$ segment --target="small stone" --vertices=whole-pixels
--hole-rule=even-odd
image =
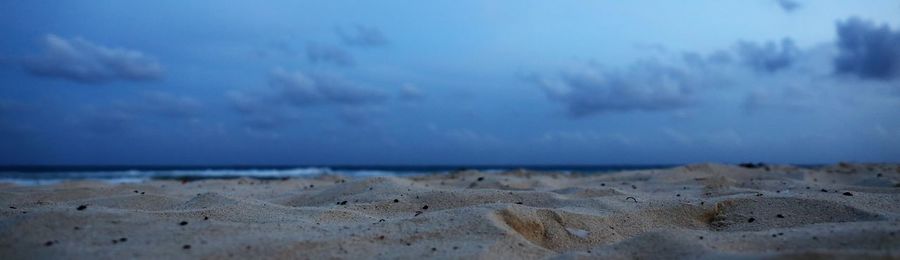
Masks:
[[[590,233],[589,231],[580,229],[570,228],[565,228],[566,231],[571,234],[577,237],[584,239],[589,237]]]
[[[776,217],[779,218],[786,218],[781,214],[777,214]]]
[[[752,217],[748,219],[748,223],[751,223],[755,221],[755,218],[752,218]]]
[[[179,225],[184,226],[188,224],[188,222],[187,221],[183,221],[179,223]]]
[[[393,203],[397,203],[400,201],[398,199],[394,199],[393,202]]]
[[[423,210],[427,210],[429,207],[430,206],[426,205],[422,207]]]
[[[77,207],[77,210],[80,211],[85,210],[87,207],[87,205],[81,205]]]

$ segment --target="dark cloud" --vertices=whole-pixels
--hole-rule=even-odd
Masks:
[[[339,28],[336,31],[338,35],[345,44],[362,47],[373,47],[382,46],[387,44],[387,40],[378,28],[358,25],[347,31],[343,29]]]
[[[581,117],[610,112],[649,111],[659,111],[679,109],[694,104],[693,91],[703,83],[689,71],[673,66],[652,62],[640,62],[623,71],[604,70],[596,67],[590,67],[583,70],[567,72],[556,78],[534,76],[530,79],[537,83],[544,91],[549,99],[564,104],[568,114],[574,117]]]
[[[854,17],[837,23],[837,46],[839,50],[838,56],[834,61],[834,68],[836,73],[854,75],[864,79],[881,80],[888,80],[900,78],[900,31],[894,31],[886,24],[880,25]]]
[[[795,0],[776,0],[777,4],[785,11],[788,12],[792,12],[797,10],[803,6],[797,1]]]
[[[772,42],[768,42],[763,44],[759,44],[752,42],[739,42],[735,50],[741,61],[746,65],[758,72],[776,72],[783,69],[789,68],[800,57],[801,53],[792,40],[788,38],[784,38],[780,43]]]
[[[139,51],[101,46],[80,38],[67,39],[51,34],[45,36],[42,40],[44,54],[23,60],[24,69],[32,75],[43,77],[64,79],[89,84],[104,83],[117,80],[132,81],[149,81],[161,79],[163,72],[163,68],[154,58],[147,56]]]
[[[329,63],[341,66],[353,66],[355,63],[351,55],[341,48],[337,46],[311,43],[306,45],[306,56],[309,61],[315,63]]]

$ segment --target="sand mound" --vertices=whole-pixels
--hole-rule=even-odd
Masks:
[[[843,164],[812,169],[777,165],[743,167],[711,164],[699,164],[664,170],[633,171],[607,174],[571,174],[518,171],[499,173],[464,171],[442,175],[399,177],[348,178],[337,175],[285,180],[211,180],[190,182],[156,181],[133,184],[111,184],[81,181],[42,186],[0,185],[0,259],[69,258],[81,259],[112,258],[150,258],[154,259],[221,258],[319,259],[326,258],[480,258],[497,259],[574,258],[655,259],[696,258],[900,258],[900,220],[900,168],[895,165],[865,165]]]

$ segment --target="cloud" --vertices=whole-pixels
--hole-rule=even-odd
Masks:
[[[593,131],[552,131],[550,132],[546,132],[535,140],[539,143],[570,146],[575,145],[579,145],[597,147],[601,144],[606,145],[623,145],[627,146],[635,144],[638,140],[634,138],[618,133],[605,133]]]
[[[97,134],[108,134],[129,132],[140,128],[153,119],[164,119],[167,125],[173,122],[191,122],[197,120],[203,114],[204,108],[202,103],[191,97],[179,96],[163,92],[145,92],[136,99],[128,100],[117,100],[105,105],[89,105],[75,117],[76,123]]]
[[[548,98],[564,105],[569,115],[573,117],[581,117],[612,112],[647,111],[663,111],[684,108],[692,105],[695,101],[693,96],[694,90],[705,84],[703,79],[696,76],[690,70],[660,63],[652,62],[640,62],[623,71],[602,69],[595,66],[588,66],[576,71],[563,72],[559,77],[549,77],[533,76],[529,78],[540,87]]]
[[[425,94],[420,88],[415,85],[410,83],[407,83],[402,85],[398,94],[399,99],[405,101],[416,101],[421,100],[425,98]]]
[[[802,6],[798,1],[794,0],[776,0],[777,4],[785,11],[790,13],[795,11],[802,7]]]
[[[105,47],[80,38],[66,39],[49,33],[42,39],[43,51],[42,55],[26,58],[23,62],[24,69],[34,76],[63,79],[81,83],[92,84],[105,83],[118,80],[127,81],[151,81],[161,79],[163,72],[163,68],[155,59],[135,50]]]
[[[123,111],[113,110],[105,111],[92,108],[79,118],[78,124],[86,128],[93,133],[106,135],[130,132],[134,130],[139,120],[132,114]]]
[[[178,96],[162,92],[150,92],[144,94],[144,100],[140,103],[130,105],[125,109],[142,114],[149,114],[161,117],[177,119],[192,119],[196,118],[202,113],[203,109],[202,103],[195,99],[190,97]]]
[[[299,106],[318,105],[333,105],[356,106],[380,103],[384,101],[386,96],[383,92],[376,90],[360,87],[353,83],[340,77],[332,75],[316,74],[310,74],[299,71],[288,71],[281,69],[277,69],[270,75],[269,84],[273,87],[278,89],[283,98],[291,104]]]
[[[900,78],[900,31],[894,31],[887,24],[877,25],[872,22],[853,17],[837,23],[837,46],[840,54],[834,59],[834,69],[837,74],[855,75],[862,79],[877,80],[890,80]]]
[[[317,73],[309,73],[302,71],[290,71],[279,68],[270,73],[268,81],[269,87],[256,92],[231,91],[225,94],[232,106],[242,117],[247,126],[257,130],[272,130],[281,128],[299,119],[294,108],[302,108],[308,110],[315,108],[334,110],[336,117],[349,124],[359,124],[367,122],[377,109],[375,107],[387,101],[389,96],[383,91],[360,86],[355,83],[336,75]]]
[[[339,47],[331,45],[318,44],[314,43],[306,44],[306,55],[308,60],[313,63],[329,63],[340,66],[351,66],[355,64],[355,62],[350,54]]]
[[[758,72],[767,72],[771,73],[788,68],[798,59],[801,53],[792,40],[788,38],[784,38],[780,43],[770,42],[759,44],[745,41],[739,42],[735,50],[736,54],[740,57],[741,61],[747,66]]]
[[[362,47],[373,47],[382,46],[387,44],[387,40],[378,28],[359,25],[357,25],[348,32],[340,28],[337,29],[336,32],[343,42],[348,45]]]

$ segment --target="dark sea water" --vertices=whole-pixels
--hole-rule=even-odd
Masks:
[[[384,165],[370,166],[355,165],[353,166],[0,166],[0,182],[9,182],[28,185],[39,184],[50,184],[68,180],[100,180],[112,182],[136,182],[155,179],[172,179],[189,180],[212,179],[254,178],[263,179],[306,178],[329,174],[338,174],[351,177],[395,176],[435,174],[444,174],[456,171],[472,169],[492,173],[521,169],[545,172],[584,173],[594,173],[599,174],[617,171],[668,168],[678,165],[440,165],[418,166],[388,166]]]

